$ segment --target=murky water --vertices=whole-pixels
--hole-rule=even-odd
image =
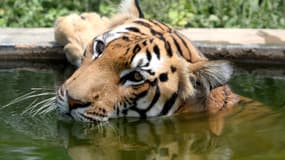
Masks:
[[[21,114],[31,101],[20,103],[0,110],[0,159],[7,160],[25,159],[27,160],[50,159],[56,159],[60,160],[69,159],[81,160],[102,159],[112,160],[119,159],[123,160],[146,159],[195,159],[212,159],[216,160],[239,159],[285,159],[285,69],[280,68],[276,71],[252,70],[242,70],[232,79],[231,84],[232,88],[238,93],[264,103],[264,105],[250,101],[239,105],[240,110],[222,120],[218,117],[216,117],[209,122],[209,118],[205,115],[184,115],[174,116],[167,118],[156,118],[145,120],[128,119],[112,120],[107,124],[101,125],[89,124],[74,122],[64,122],[58,121],[56,115],[52,114],[42,117],[32,117],[28,114]],[[61,79],[58,72],[51,70],[44,71],[22,70],[0,70],[0,106],[4,105],[14,98],[29,92],[30,88],[45,88],[44,92],[52,92],[48,89],[55,89]],[[221,135],[216,135],[217,131],[221,131]]]

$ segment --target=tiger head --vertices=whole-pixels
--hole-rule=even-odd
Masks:
[[[57,96],[57,105],[61,114],[66,115],[80,121],[106,121],[110,118],[121,117],[138,117],[142,118],[158,116],[165,116],[174,114],[186,107],[191,109],[197,107],[203,108],[208,95],[214,88],[225,85],[230,78],[233,70],[229,62],[225,61],[210,61],[201,54],[191,43],[185,36],[167,25],[157,21],[144,19],[137,0],[123,0],[121,8],[121,12],[110,20],[110,24],[106,27],[105,32],[93,38],[86,47],[81,60],[81,65],[70,78],[66,80],[62,86],[58,89]]]

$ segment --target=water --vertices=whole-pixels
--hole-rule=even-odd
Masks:
[[[245,67],[239,68],[237,73],[230,83],[235,92],[263,103],[252,102],[240,104],[239,108],[246,108],[229,116],[222,121],[218,116],[213,118],[210,125],[208,116],[202,114],[173,116],[168,118],[155,118],[147,120],[127,119],[113,120],[101,126],[76,122],[64,122],[57,120],[55,113],[42,117],[33,117],[27,114],[21,114],[25,107],[31,102],[25,102],[0,110],[0,159],[7,160],[20,160],[56,159],[60,160],[79,159],[87,160],[94,159],[120,159],[124,160],[145,159],[212,159],[216,160],[239,159],[285,159],[285,70],[281,67],[266,69],[262,67],[255,69]],[[0,106],[21,95],[28,92],[32,88],[44,88],[55,89],[62,80],[62,73],[52,69],[44,70],[12,70],[0,70]],[[221,131],[220,135],[214,134]]]

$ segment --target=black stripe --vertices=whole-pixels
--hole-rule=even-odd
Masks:
[[[151,86],[153,86],[157,85],[157,79],[155,79],[152,81],[147,80],[148,84],[149,82]]]
[[[182,53],[182,51],[179,44],[178,44],[177,40],[173,37],[173,40],[176,47],[180,55],[184,55]]]
[[[128,113],[128,109],[123,109],[122,112],[123,116],[126,117]]]
[[[129,37],[125,36],[123,36],[122,39],[126,41],[130,41]]]
[[[171,71],[172,73],[176,72],[177,68],[171,65]]]
[[[141,49],[141,47],[137,44],[133,49],[133,53],[129,63],[131,63],[136,55],[136,53],[138,53]]]
[[[142,110],[141,111],[138,107],[137,109],[137,103],[135,102],[142,98],[146,96],[148,92],[148,90],[147,90],[145,91],[144,91],[137,95],[136,94],[134,99],[133,97],[134,105],[129,108],[129,109],[137,112],[140,116],[140,118],[145,119],[146,117],[146,112]]]
[[[152,28],[152,25],[143,21],[137,20],[133,22],[140,25],[142,25],[148,28]]]
[[[117,107],[116,110],[116,115],[119,116],[120,112],[119,107]]]
[[[134,21],[134,23],[141,25],[145,27],[150,30],[150,31],[153,36],[157,36],[158,35],[160,39],[162,37],[162,33],[153,29],[152,30],[153,26],[150,24],[142,21],[136,20],[138,21]]]
[[[142,44],[145,46],[147,45],[147,41],[145,39],[145,42],[144,40]]]
[[[135,46],[133,50],[133,54],[134,54],[138,53],[141,49],[140,45],[139,44],[135,45]]]
[[[127,51],[126,49],[125,55],[128,54],[128,53],[130,49],[131,48],[127,48]]]
[[[130,110],[136,111],[140,116],[141,119],[145,119],[147,117],[146,115],[147,111],[148,111],[156,104],[160,97],[160,90],[157,84],[157,81],[153,82],[156,84],[156,89],[155,94],[149,106],[145,109],[141,109],[137,108],[137,104],[136,104],[131,107],[130,106]]]
[[[153,36],[157,36],[157,34],[159,38],[162,39],[162,33],[161,33],[150,28],[150,31]]]
[[[153,20],[148,20],[151,22],[156,25],[163,30],[165,30],[166,27],[167,30],[168,32],[172,30],[172,28],[171,28],[167,25],[162,22],[155,21]],[[163,28],[164,26],[165,28]]]
[[[146,119],[147,115],[146,117],[146,112],[144,112],[136,107],[136,105],[132,105],[134,106],[130,107],[130,110],[136,111],[140,116],[141,119]]]
[[[190,59],[191,61],[191,52],[187,44],[184,39],[180,36],[180,34],[176,32],[177,37],[181,40],[183,44],[186,48],[188,52]]]
[[[155,25],[158,26],[161,30],[165,30],[164,29],[160,24],[161,23],[157,23],[159,22],[152,20],[148,20],[151,22]]]
[[[147,72],[151,75],[155,75],[155,71],[154,73],[151,69],[143,69],[143,71]]]
[[[132,54],[131,58],[129,63],[131,64],[131,63],[136,55],[137,54]]]
[[[163,27],[167,28],[168,33],[169,32],[173,30],[173,29],[166,24],[162,22],[160,22],[160,25],[165,26]]]
[[[176,92],[172,94],[170,98],[166,101],[160,114],[158,115],[160,116],[165,115],[169,114],[168,113],[175,103],[177,98],[177,93]]]
[[[83,55],[83,57],[85,57],[87,52],[85,48]],[[93,47],[92,46],[92,48],[93,48]]]
[[[141,98],[146,96],[148,92],[148,90],[146,90],[136,95],[135,96],[135,101],[140,100],[138,99],[142,99]]]
[[[140,67],[147,67],[151,64],[148,62],[144,65]]]
[[[122,101],[121,104],[122,102],[121,106],[122,104],[124,109],[128,108],[128,104],[129,106],[128,101]]]
[[[159,99],[160,97],[160,90],[157,84],[156,87],[155,94],[150,104],[144,111],[146,112],[150,110],[155,104]]]
[[[146,54],[148,61],[151,61],[152,57],[151,54],[147,48],[146,53]]]
[[[173,55],[173,54],[172,50],[168,41],[167,42],[166,40],[165,45],[167,51],[167,55],[170,57],[174,56]]]
[[[144,14],[143,14],[139,4],[138,0],[135,0],[135,5],[139,13],[139,18],[144,18]]]
[[[171,57],[173,56],[173,52],[169,43],[163,36],[162,39],[164,42],[165,48],[167,52],[167,54],[170,58]]]
[[[141,33],[139,29],[135,27],[127,27],[126,30],[134,32]]]
[[[160,50],[158,46],[156,44],[153,49],[153,50],[156,55],[159,60],[160,58]]]

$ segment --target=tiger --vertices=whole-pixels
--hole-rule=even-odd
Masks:
[[[90,122],[105,122],[112,118],[129,117],[134,117],[144,119],[154,117],[164,117],[182,113],[193,113],[206,112],[210,114],[215,114],[222,110],[230,110],[239,101],[239,97],[231,91],[231,89],[227,84],[233,73],[233,66],[229,61],[223,60],[210,60],[199,51],[185,35],[166,24],[155,20],[145,18],[139,4],[139,0],[122,0],[117,14],[110,18],[102,17],[96,13],[84,13],[80,15],[71,15],[58,18],[55,23],[55,38],[56,42],[64,46],[64,50],[68,61],[72,64],[78,67],[72,75],[60,86],[56,92],[56,103],[60,116],[77,121]]]

